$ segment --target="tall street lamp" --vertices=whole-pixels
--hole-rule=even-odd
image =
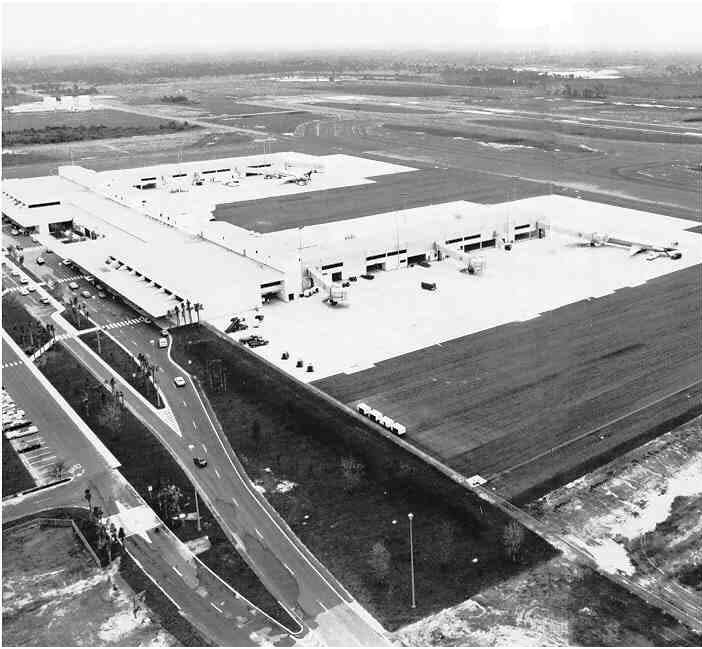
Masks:
[[[413,546],[413,520],[414,516],[413,512],[408,514],[409,524],[410,554],[411,564],[411,588],[412,608],[416,608],[415,589],[414,559]]]

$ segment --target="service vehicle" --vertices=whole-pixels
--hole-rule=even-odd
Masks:
[[[164,337],[161,337],[158,342],[158,347],[161,348],[167,348],[168,346],[168,338]]]

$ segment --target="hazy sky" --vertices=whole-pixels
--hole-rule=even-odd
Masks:
[[[311,49],[341,47],[406,48],[502,48],[512,46],[538,46],[546,48],[702,50],[702,0],[638,1],[616,0],[564,0],[549,2],[542,0],[508,0],[448,2],[227,2],[212,3],[176,2],[161,3],[133,2],[2,2],[4,54],[86,53],[124,51],[133,53],[166,51],[191,52],[230,49]]]

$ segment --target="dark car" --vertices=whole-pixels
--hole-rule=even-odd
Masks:
[[[430,268],[431,266],[431,265],[428,261],[424,260],[422,260],[416,263],[423,268]]]
[[[372,280],[374,279],[374,275],[370,274],[365,274],[361,275],[362,278],[368,280]]]
[[[202,468],[206,467],[208,463],[206,458],[199,457],[194,457],[193,459],[194,463],[197,467]]]

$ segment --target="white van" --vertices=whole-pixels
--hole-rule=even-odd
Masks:
[[[361,415],[368,416],[370,412],[371,408],[366,404],[362,402],[357,405],[357,410]]]
[[[404,436],[406,432],[406,427],[403,425],[396,422],[394,422],[391,430],[399,436]]]

